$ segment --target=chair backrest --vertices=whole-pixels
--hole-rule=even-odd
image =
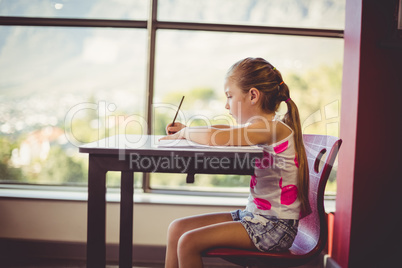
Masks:
[[[311,210],[310,214],[299,220],[299,230],[294,242],[290,250],[295,255],[315,254],[322,251],[327,241],[327,236],[328,230],[324,207],[324,190],[334,162],[341,144],[342,140],[333,136],[319,135],[312,135],[304,134],[303,138],[308,160],[310,178],[309,191],[309,199]]]

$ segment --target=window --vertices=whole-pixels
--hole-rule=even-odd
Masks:
[[[187,95],[182,108],[184,118],[178,118],[199,126],[210,120],[215,123],[234,124],[224,108],[223,79],[228,67],[239,59],[249,56],[260,56],[266,58],[281,71],[291,90],[292,98],[298,103],[305,133],[339,135],[340,96],[343,49],[344,0],[310,1],[231,1],[137,0],[45,1],[10,1],[0,2],[0,139],[0,182],[8,183],[87,185],[87,157],[78,153],[77,145],[115,134],[143,133],[147,131],[132,123],[124,122],[124,116],[136,116],[146,120],[152,134],[164,134],[164,127],[173,116],[182,95]],[[143,178],[136,173],[135,186],[147,190],[185,190],[242,192],[247,190],[249,177],[245,176],[199,175],[194,185],[187,185],[183,174],[149,174]],[[108,186],[119,186],[118,174],[108,175]],[[152,83],[147,83],[147,73]]]
[[[135,1],[125,0],[88,0],[84,1],[78,0],[2,0],[0,3],[0,16],[26,17],[49,18],[62,18],[85,19],[105,19],[128,20],[147,20],[149,4],[147,0],[139,0]]]
[[[306,28],[337,29],[344,29],[344,16],[345,0],[306,1],[284,0],[279,1],[275,0],[265,0],[261,1],[247,0],[194,0],[190,1],[182,0],[159,0],[158,13],[158,19],[161,21],[177,21],[203,23],[214,23],[229,24],[252,25],[283,27]]]
[[[174,116],[176,110],[161,104],[173,104],[177,106],[182,96],[186,94],[186,98],[181,109],[184,115],[181,120],[195,125],[218,124],[234,124],[225,108],[225,96],[223,92],[223,81],[227,70],[235,61],[248,56],[260,56],[266,58],[284,74],[284,79],[290,87],[292,97],[298,105],[302,116],[303,128],[306,133],[339,135],[340,94],[343,50],[343,39],[337,39],[299,36],[266,35],[247,33],[236,33],[174,30],[158,30],[157,35],[155,74],[155,90],[154,101],[160,105],[154,107],[155,115],[154,134],[163,135],[165,127]],[[179,174],[151,174],[151,186],[155,189],[175,189],[175,187],[190,189],[196,188],[211,191],[226,191],[228,186],[237,186],[230,191],[239,190],[240,185],[246,193],[249,185],[249,177],[231,178],[214,175],[197,175],[194,185],[187,185],[185,181],[186,176]],[[173,60],[171,55],[181,55]],[[293,48],[296,43],[298,48]],[[330,182],[335,182],[333,177]],[[333,188],[334,184],[329,183]],[[314,47],[314,51],[309,48]]]

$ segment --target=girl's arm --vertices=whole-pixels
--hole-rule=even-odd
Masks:
[[[173,127],[172,124],[168,124],[166,127],[166,133],[169,135],[173,134],[177,132],[186,127],[187,126],[181,123],[177,122],[176,122]],[[227,125],[212,125],[211,128],[219,128],[217,129],[226,128],[231,128],[231,126]]]
[[[222,129],[225,128],[223,129],[230,128],[235,128],[235,127],[228,125],[213,125],[210,127],[215,128]]]
[[[186,127],[175,133],[175,134],[164,137],[163,139],[187,139],[202,144],[216,146],[222,145],[229,146],[239,146],[246,145],[265,144],[270,143],[272,139],[272,133],[276,133],[272,131],[272,122],[265,121],[261,121],[242,127],[235,127],[223,125],[218,125],[210,127]]]

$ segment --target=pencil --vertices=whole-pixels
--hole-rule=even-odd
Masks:
[[[174,126],[175,121],[177,117],[178,113],[183,102],[185,96],[183,96],[179,105],[176,113],[172,123],[171,126]]]

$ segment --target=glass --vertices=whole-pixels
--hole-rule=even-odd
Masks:
[[[255,34],[183,31],[169,30],[158,30],[157,34],[155,75],[154,134],[165,135],[165,125],[172,120],[182,95],[186,96],[177,120],[191,126],[214,124],[234,124],[234,120],[229,115],[225,107],[225,96],[223,90],[224,79],[227,71],[232,64],[245,57],[263,57],[281,71],[284,79],[290,89],[292,98],[298,106],[300,110],[303,133],[319,134],[339,136],[340,108],[343,57],[343,39]],[[155,174],[151,174],[151,187],[169,189],[175,188],[185,189],[185,177],[170,178]],[[197,186],[201,189],[207,189],[213,185],[217,185],[217,176],[210,176],[199,181],[192,189]],[[232,178],[243,182],[242,187],[247,187],[250,181]],[[222,183],[220,187],[228,187],[231,185]],[[278,113],[283,113],[283,106]]]
[[[158,20],[163,21],[180,21],[202,23],[210,23],[233,24],[252,25],[282,27],[307,28],[336,29],[344,29],[345,11],[345,0],[328,0],[324,1],[310,0],[204,0],[195,0],[191,1],[183,0],[158,0]]]
[[[139,134],[141,130],[133,118],[143,119],[145,107],[146,29],[117,29],[2,26],[0,30],[0,70],[2,74],[0,80],[0,180],[4,182],[16,182],[42,184],[87,184],[87,155],[79,154],[77,146],[116,134]],[[117,180],[110,180],[114,186]]]
[[[110,19],[133,20],[146,20],[148,15],[149,5],[149,0],[84,0],[86,1],[78,0],[2,0],[0,3],[0,16],[40,17],[53,18],[74,18],[97,19]]]

